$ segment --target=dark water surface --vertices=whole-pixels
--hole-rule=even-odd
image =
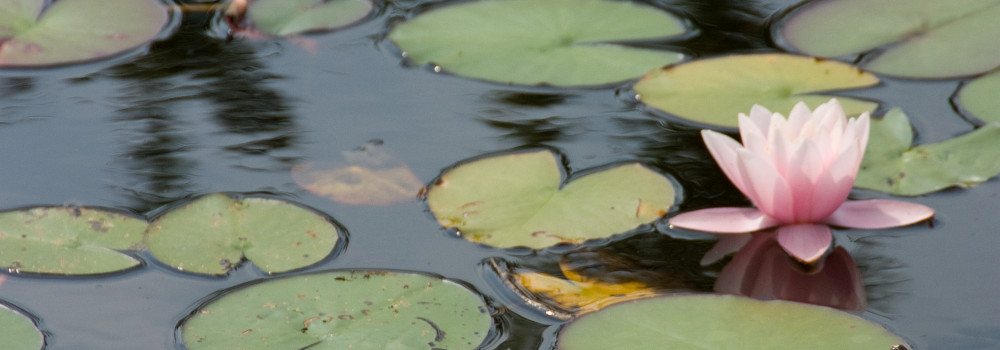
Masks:
[[[348,244],[339,255],[303,271],[351,268],[381,268],[423,271],[467,282],[488,298],[500,315],[500,333],[491,346],[516,349],[551,348],[556,321],[527,306],[503,288],[482,261],[491,258],[548,269],[560,255],[584,252],[566,247],[539,252],[495,249],[472,244],[443,230],[418,200],[382,207],[342,205],[300,189],[288,174],[297,163],[335,159],[343,152],[377,139],[426,182],[459,160],[518,147],[545,146],[561,150],[572,171],[623,161],[641,161],[674,176],[685,188],[680,210],[747,203],[724,179],[706,153],[695,128],[644,112],[630,97],[629,85],[588,89],[513,87],[455,77],[404,64],[397,49],[381,40],[393,21],[429,4],[418,0],[378,3],[382,11],[363,24],[333,33],[307,36],[318,44],[314,54],[285,39],[227,41],[210,36],[213,17],[187,13],[174,34],[153,45],[149,53],[103,62],[41,71],[0,71],[0,209],[45,204],[73,204],[115,207],[143,214],[185,197],[221,191],[263,192],[311,206],[332,216],[349,231]],[[847,247],[861,268],[870,299],[864,316],[889,327],[920,349],[1000,349],[1000,269],[995,268],[1000,184],[994,179],[972,189],[953,189],[914,199],[939,211],[932,224],[878,231],[837,231],[837,242]],[[180,320],[216,291],[267,276],[248,263],[224,278],[201,278],[178,273],[143,254],[145,267],[109,276],[72,278],[12,275],[0,289],[0,298],[38,316],[50,349],[177,349],[175,328]],[[767,18],[793,2],[711,1],[656,1],[660,5],[689,18],[701,33],[670,45],[696,56],[779,50],[768,40]],[[970,131],[974,126],[954,111],[947,100],[961,81],[918,82],[885,78],[880,86],[844,94],[881,100],[885,110],[899,105],[910,115],[920,142],[935,142]],[[671,231],[661,223],[620,239],[599,251],[634,251],[665,263],[649,265],[687,290],[711,290],[711,276],[697,268],[697,257],[711,245],[708,241],[679,241],[662,234]],[[886,197],[878,192],[855,191],[855,198]],[[656,248],[682,245],[687,250],[666,250],[658,257]]]

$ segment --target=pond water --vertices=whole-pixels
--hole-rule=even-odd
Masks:
[[[316,43],[315,53],[289,39],[225,40],[214,36],[217,17],[202,13],[185,13],[176,30],[145,52],[102,62],[45,70],[0,70],[0,165],[0,209],[47,204],[74,204],[117,208],[143,214],[184,198],[219,191],[260,192],[311,206],[333,217],[348,230],[348,242],[338,254],[302,272],[354,268],[399,269],[431,273],[466,282],[484,295],[499,312],[499,334],[489,345],[502,349],[550,349],[558,320],[549,318],[510,294],[484,261],[491,258],[550,271],[560,256],[590,249],[601,254],[633,250],[651,271],[675,278],[683,290],[710,291],[712,276],[697,266],[697,259],[711,244],[708,236],[670,238],[665,222],[583,248],[561,247],[540,251],[495,249],[470,243],[441,228],[419,200],[388,206],[355,206],[337,203],[299,188],[288,174],[292,165],[336,159],[340,153],[376,140],[428,183],[455,162],[489,153],[524,147],[546,146],[562,152],[571,172],[621,161],[640,161],[675,177],[684,188],[679,210],[747,203],[716,168],[701,143],[697,128],[644,110],[634,102],[628,84],[602,88],[572,89],[509,86],[457,77],[406,64],[397,49],[382,39],[393,22],[436,1],[388,1],[378,3],[379,12],[359,25],[332,33],[307,36]],[[1000,183],[994,179],[972,189],[951,189],[911,200],[937,209],[933,223],[879,231],[836,231],[837,243],[847,247],[858,264],[870,299],[863,316],[892,329],[920,349],[1000,349],[1000,269],[990,268],[1000,237],[994,231]],[[121,273],[87,278],[11,275],[0,289],[0,298],[33,314],[47,335],[47,349],[178,349],[176,327],[180,320],[217,291],[268,276],[247,263],[223,278],[205,278],[179,273],[143,253],[144,266]],[[768,37],[768,19],[794,1],[652,1],[690,19],[701,33],[672,45],[694,56],[779,51]],[[974,128],[947,101],[962,80],[919,81],[885,78],[880,86],[843,94],[880,100],[885,110],[896,105],[909,113],[920,143],[938,142]],[[888,197],[877,192],[855,191],[855,198]],[[649,247],[684,247],[658,253]]]

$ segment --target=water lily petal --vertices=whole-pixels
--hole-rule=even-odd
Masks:
[[[788,171],[784,175],[790,190],[786,195],[793,198],[794,205],[790,213],[792,218],[785,221],[789,223],[798,222],[811,222],[813,209],[814,197],[816,192],[826,190],[816,185],[823,173],[823,165],[819,157],[819,152],[816,148],[815,144],[806,140],[801,140],[797,146],[789,161]],[[824,219],[825,215],[818,219]]]
[[[863,154],[865,153],[869,138],[870,132],[870,119],[869,112],[863,112],[855,121],[855,131],[857,136],[860,153]]]
[[[744,233],[756,231],[778,225],[778,221],[753,208],[720,207],[704,209],[678,214],[669,220],[670,225],[682,228],[717,233]]]
[[[716,243],[710,250],[705,253],[700,262],[702,266],[710,265],[720,260],[727,255],[737,252],[749,242],[753,236],[753,234],[731,234],[727,235],[720,235]]]
[[[852,188],[862,156],[857,149],[857,145],[853,145],[833,161],[825,172],[821,173],[814,186],[815,190],[809,206],[808,222],[820,222],[832,214],[845,202]]]
[[[812,117],[812,113],[804,102],[798,102],[793,108],[789,114],[788,119],[788,127],[786,130],[789,136],[798,135],[804,126]]]
[[[759,130],[764,131],[769,129],[769,125],[771,121],[772,112],[766,108],[760,105],[752,105],[751,110],[749,117],[757,126]]]
[[[867,229],[880,229],[908,225],[928,219],[934,215],[934,210],[924,205],[909,202],[880,199],[852,201],[845,202],[830,216],[826,219],[825,223],[836,226]]]
[[[828,226],[820,224],[799,224],[780,226],[777,230],[778,235],[777,238],[778,242],[786,252],[797,259],[806,263],[811,263],[816,261],[822,257],[830,248],[832,244],[832,233]]]
[[[789,195],[790,189],[784,177],[771,165],[769,161],[747,150],[741,149],[737,151],[737,164],[743,177],[742,181],[747,187],[744,193],[759,209],[767,215],[784,222],[791,222],[794,205],[794,198]]]
[[[767,152],[767,140],[764,134],[764,130],[761,130],[756,123],[746,116],[741,114],[738,119],[740,135],[742,143],[745,149],[755,153],[762,154]]]
[[[708,150],[729,180],[743,193],[747,193],[747,185],[743,180],[744,176],[740,172],[737,156],[737,150],[742,149],[742,145],[726,135],[710,130],[703,130],[701,133]]]

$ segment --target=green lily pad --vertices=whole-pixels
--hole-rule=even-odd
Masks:
[[[995,72],[975,79],[963,85],[956,94],[954,99],[956,104],[962,107],[965,113],[981,121],[988,122],[1000,122],[1000,93],[1000,73]]]
[[[37,66],[77,62],[113,56],[147,43],[157,37],[167,23],[168,9],[158,0],[63,0],[50,2],[43,0],[0,0],[0,67]]]
[[[859,88],[879,84],[878,78],[849,65],[834,61],[784,54],[746,54],[698,60],[649,72],[632,87],[642,103],[678,117],[710,125],[736,128],[739,113],[748,114],[754,104],[762,105],[772,111],[790,111],[795,104],[801,101],[814,108],[836,96],[848,115],[856,115],[876,109],[878,103],[822,93],[828,91]]]
[[[493,320],[482,298],[463,286],[438,278],[413,273],[372,271],[333,271],[265,281],[231,290],[195,311],[182,325],[182,337],[187,349],[307,349],[311,350],[334,349],[478,349],[491,332]]]
[[[558,349],[572,350],[601,349],[742,350],[891,350],[895,344],[910,348],[903,340],[876,324],[851,314],[824,307],[785,301],[766,301],[727,295],[688,295],[648,298],[614,305],[583,316],[565,326],[558,335]]]
[[[888,75],[921,78],[937,78],[970,75],[988,71],[1000,65],[1000,47],[996,39],[1000,34],[1000,0],[973,0],[956,3],[933,0],[896,1],[892,0],[822,0],[814,1],[791,12],[780,23],[778,36],[794,49],[808,54],[824,57],[833,57],[866,52],[861,68]]]
[[[870,140],[855,183],[855,187],[871,189],[898,195],[914,196],[929,193],[953,186],[971,187],[1000,174],[1000,123],[991,122],[967,134],[935,144],[912,146],[913,134],[908,118],[899,108],[889,111],[881,120],[873,120],[870,133]]]
[[[554,154],[548,151],[535,151],[490,157],[463,164],[444,173],[426,194],[429,207],[442,226],[457,229],[462,236],[471,241],[503,248],[522,246],[538,249],[561,243],[580,243],[588,239],[605,238],[652,222],[664,215],[674,203],[675,192],[670,179],[637,163],[626,164],[581,176],[563,185],[561,168]]]
[[[238,265],[244,257],[267,273],[277,273],[305,267],[320,261],[331,253],[339,238],[338,229],[330,220],[316,212],[294,204],[274,199],[248,197],[235,199],[225,194],[211,194],[168,212],[151,223],[145,238],[149,251],[160,261],[181,270],[193,273],[223,275]]]
[[[257,0],[250,3],[247,10],[247,15],[251,23],[258,29],[268,34],[282,36],[306,32],[330,30],[336,29],[350,25],[359,21],[368,15],[374,7],[371,1],[367,0]]]
[[[0,213],[0,264],[13,271],[48,274],[82,275],[108,273],[127,269],[140,265],[140,261],[120,251],[141,249],[143,233],[148,223],[143,219],[119,212],[95,208],[65,207],[39,207]]]
[[[0,348],[7,350],[38,350],[43,348],[44,344],[44,336],[31,319],[23,314],[8,307],[0,303]]]
[[[497,82],[529,85],[542,84],[561,86],[577,86],[598,85],[619,82],[637,77],[651,69],[680,61],[683,55],[673,52],[638,48],[617,44],[615,42],[659,39],[678,35],[686,32],[682,22],[670,14],[652,7],[629,2],[594,0],[487,0],[453,5],[429,11],[396,26],[388,36],[410,60],[421,65],[431,63],[458,75]]]

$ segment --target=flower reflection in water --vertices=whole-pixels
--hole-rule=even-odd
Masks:
[[[846,310],[863,310],[866,305],[866,298],[859,271],[851,257],[843,247],[837,247],[822,261],[811,264],[804,264],[788,256],[779,243],[775,229],[753,233],[751,239],[734,255],[732,260],[722,269],[714,286],[715,292],[740,295],[761,299],[776,299],[793,301],[825,306]]]

